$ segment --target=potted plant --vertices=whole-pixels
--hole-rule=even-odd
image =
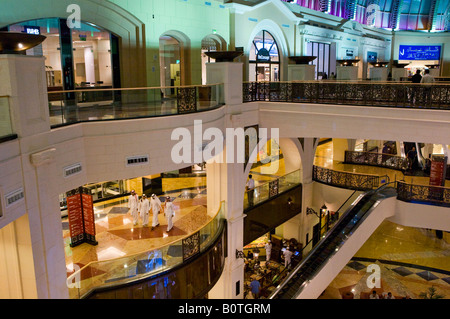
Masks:
[[[424,299],[442,299],[446,296],[445,295],[439,294],[436,292],[436,288],[433,286],[427,289],[429,290],[426,292],[422,292],[419,294],[419,298]]]

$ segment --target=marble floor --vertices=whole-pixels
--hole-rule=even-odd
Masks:
[[[431,231],[400,226],[385,221],[324,292],[320,298],[331,299],[341,299],[342,292],[354,290],[355,298],[360,291],[369,291],[362,286],[367,275],[365,270],[370,263],[380,263],[383,275],[382,282],[384,289],[402,296],[406,294],[414,298],[433,285],[450,299],[450,238],[446,235],[442,240],[437,240]],[[63,235],[68,276],[74,273],[75,266],[82,268],[91,262],[108,260],[154,249],[175,241],[205,225],[211,219],[207,215],[206,205],[207,200],[205,175],[196,177],[163,178],[163,191],[172,197],[175,207],[174,230],[169,233],[165,232],[167,224],[162,214],[159,215],[160,226],[153,230],[140,224],[133,226],[132,219],[128,211],[126,199],[95,205],[97,246],[85,243],[71,248],[67,219],[63,219]],[[332,142],[319,145],[316,154],[315,165],[338,170],[389,176],[391,180],[403,180],[410,182],[428,184],[427,177],[404,176],[402,172],[362,165],[347,165],[333,160]],[[276,178],[285,174],[284,161],[281,158],[278,173],[271,175],[262,175],[259,167],[254,167],[251,172],[257,186]]]

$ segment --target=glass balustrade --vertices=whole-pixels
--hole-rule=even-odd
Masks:
[[[95,87],[66,91],[52,91],[48,93],[50,120],[51,128],[80,122],[127,119],[185,114],[210,110],[224,105],[223,84],[213,84],[211,85],[172,87],[137,88],[121,89],[100,89]]]
[[[166,272],[201,253],[206,250],[213,241],[220,227],[220,223],[224,216],[224,202],[221,202],[219,210],[207,224],[189,235],[164,246],[140,253],[129,256],[108,260],[92,262],[88,264],[80,269],[74,269],[74,272],[68,277],[67,282],[69,289],[69,296],[73,299],[81,298],[94,289],[105,288],[136,281],[155,276],[163,272]]]
[[[260,185],[251,190],[246,190],[244,197],[244,210],[251,208],[251,207],[262,203],[281,193],[282,193],[300,184],[301,184],[301,170],[297,170],[292,172],[273,180]]]

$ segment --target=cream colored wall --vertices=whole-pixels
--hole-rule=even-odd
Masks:
[[[175,31],[183,35],[178,38],[184,41],[186,59],[185,68],[185,78],[182,84],[201,84],[201,42],[204,37],[215,32],[222,37],[229,43],[229,11],[220,1],[188,0],[190,1],[170,0],[163,1],[153,0],[135,0],[131,1],[123,0],[110,0],[114,3],[134,15],[145,24],[146,61],[147,81],[147,86],[159,86],[159,37],[164,34],[171,34]]]

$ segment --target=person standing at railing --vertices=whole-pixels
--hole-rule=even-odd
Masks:
[[[167,228],[167,232],[168,232],[173,228],[173,224],[172,219],[173,218],[175,213],[174,210],[173,204],[171,201],[171,200],[170,196],[167,196],[166,199],[165,203],[165,207],[164,211],[166,219],[168,224]]]
[[[131,194],[129,197],[128,201],[128,205],[129,211],[133,219],[133,225],[136,226],[138,222],[139,215],[138,210],[139,200],[138,196],[133,189],[132,191],[131,189]]]
[[[412,83],[417,84],[421,83],[422,78],[419,68],[413,76],[412,75],[412,79],[411,77]],[[411,104],[415,104],[416,100],[415,102],[416,95],[415,92],[417,88],[416,87],[412,87],[410,95],[411,97]]]
[[[412,170],[413,166],[414,163],[417,155],[416,150],[417,149],[413,146],[407,153],[408,165],[408,169],[411,170]]]
[[[427,104],[432,102],[432,98],[431,89],[432,91],[431,84],[432,84],[436,81],[435,80],[429,73],[430,73],[429,69],[426,69],[424,73],[425,73],[421,80],[421,83],[426,84],[430,84],[426,87],[424,88],[424,92],[423,94],[424,98],[424,102]]]
[[[248,202],[249,206],[253,206],[254,204],[254,194],[255,182],[253,179],[251,173],[249,176],[249,179],[246,184],[246,189],[248,197]]]
[[[154,194],[152,194],[150,203],[153,216],[152,221],[152,231],[155,227],[159,226],[159,223],[158,216],[161,210],[161,202],[159,198]]]

